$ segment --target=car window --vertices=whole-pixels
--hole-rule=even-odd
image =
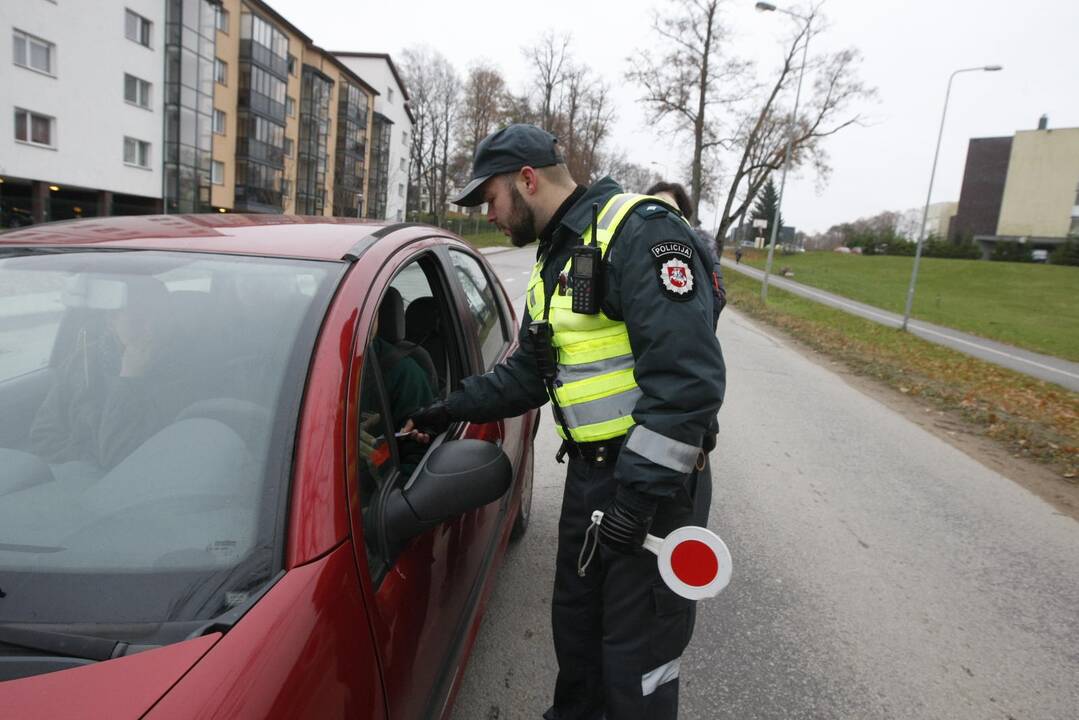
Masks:
[[[393,437],[414,411],[447,394],[459,374],[459,345],[450,318],[448,301],[439,281],[434,256],[427,255],[406,265],[393,279],[378,301],[377,318],[370,338],[367,342],[359,402],[359,484],[369,568],[376,581],[392,562],[389,549],[380,547],[378,528],[379,492],[407,480],[418,466],[428,447],[415,441]]]
[[[280,568],[284,516],[279,505],[287,494],[300,396],[321,318],[343,273],[343,264],[194,253],[81,251],[0,258],[0,367],[0,576],[26,576],[0,606],[0,622],[150,623],[156,626],[214,617]],[[79,601],[90,596],[110,596],[107,605]],[[19,375],[44,363],[45,372]],[[62,581],[67,591],[51,591]]]
[[[508,334],[494,294],[494,289],[481,266],[474,258],[460,251],[451,251],[450,255],[458,278],[463,289],[471,314],[475,320],[480,348],[485,370],[490,370],[498,360],[508,343]]]

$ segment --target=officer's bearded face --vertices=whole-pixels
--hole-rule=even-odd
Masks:
[[[517,247],[523,247],[535,240],[538,234],[534,213],[515,186],[514,174],[508,174],[489,183],[484,199],[488,204],[488,220],[510,237],[512,243]]]
[[[505,225],[510,234],[511,242],[517,247],[523,247],[534,241],[538,234],[534,213],[516,187],[511,181],[508,185],[510,191],[511,207],[509,217]]]

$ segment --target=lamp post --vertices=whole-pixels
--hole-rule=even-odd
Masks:
[[[935,171],[937,164],[952,82],[957,74],[969,72],[978,72],[982,71],[991,72],[1000,71],[1003,67],[997,64],[956,70],[949,77],[932,166],[928,191],[920,228],[916,241],[916,251],[906,301],[904,315],[902,323],[902,330],[906,331],[912,307],[916,281],[920,260],[929,207],[935,176]]]
[[[662,180],[665,182],[670,182],[670,178],[668,174],[668,166],[666,162],[662,163],[658,161],[650,161],[650,165],[657,167],[657,168],[662,167],[663,169],[663,175]]]
[[[810,37],[810,26],[812,17],[807,17],[791,11],[779,8],[773,4],[765,2],[757,2],[755,6],[757,10],[764,12],[780,12],[805,22],[805,38],[801,65],[799,72],[795,101],[788,134],[780,186],[777,198],[765,271],[762,283],[761,298],[763,303],[767,301],[768,282],[773,261],[776,240],[779,230],[780,212],[785,186],[785,180],[789,166],[801,89],[807,57],[808,45]]]

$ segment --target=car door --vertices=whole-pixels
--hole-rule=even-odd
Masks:
[[[432,251],[400,253],[380,272],[384,284],[371,289],[362,315],[375,317],[359,337],[365,348],[354,407],[356,462],[349,465],[358,564],[366,569],[373,600],[370,615],[380,654],[390,716],[394,720],[412,720],[431,716],[443,700],[494,544],[500,517],[505,517],[506,499],[492,503],[446,522],[394,548],[384,532],[383,502],[394,488],[400,488],[422,467],[425,448],[394,439],[394,433],[406,421],[409,408],[459,386],[461,378],[478,371],[473,357],[474,340],[467,336],[472,331],[457,307],[459,292],[454,286],[453,270],[447,267],[445,255]],[[405,319],[423,314],[429,321],[433,312],[443,350],[426,338],[386,327],[399,314],[392,306],[399,295]],[[465,437],[501,442],[501,423],[458,423],[435,442]],[[431,397],[416,389],[425,362],[411,362],[420,357],[411,346],[430,349],[426,354],[436,369],[436,379],[428,385]],[[440,383],[438,368],[445,370],[444,387],[429,388]],[[397,343],[400,335],[413,335],[414,340]]]
[[[486,372],[505,359],[516,347],[517,329],[510,303],[503,289],[491,271],[472,250],[452,245],[444,250],[452,268],[458,292],[458,308],[464,322],[472,328],[466,333],[472,344],[472,361],[479,372]],[[528,457],[532,437],[531,428],[535,418],[528,413],[500,421],[499,426],[503,448],[520,477],[522,467]]]

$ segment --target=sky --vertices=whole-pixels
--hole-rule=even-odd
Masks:
[[[925,202],[948,76],[955,69],[996,64],[1004,67],[1002,72],[960,74],[953,84],[931,201],[958,200],[968,140],[975,137],[1009,136],[1017,130],[1034,129],[1042,113],[1049,115],[1049,127],[1079,127],[1079,61],[1074,53],[1079,32],[1079,0],[826,0],[822,9],[829,27],[810,44],[809,56],[854,46],[863,54],[858,76],[879,93],[875,100],[857,108],[866,121],[825,141],[833,171],[825,185],[811,172],[789,174],[782,204],[785,222],[812,234],[835,224],[886,211],[921,207]],[[443,0],[268,0],[269,4],[326,50],[385,52],[398,59],[405,48],[426,44],[445,55],[463,77],[471,63],[481,59],[499,67],[513,90],[523,91],[531,73],[522,49],[536,44],[547,29],[572,35],[572,55],[613,86],[617,118],[609,143],[632,161],[671,176],[687,165],[692,149],[691,140],[649,123],[646,109],[639,101],[641,90],[625,80],[630,57],[657,43],[650,30],[653,11],[671,12],[674,2],[653,0],[545,0],[538,2],[447,2]],[[735,53],[756,60],[762,69],[777,67],[794,20],[781,14],[755,12],[753,0],[726,1],[722,10]],[[702,205],[701,217],[707,227],[715,214],[711,205]],[[799,4],[776,2],[781,7],[799,10]]]

